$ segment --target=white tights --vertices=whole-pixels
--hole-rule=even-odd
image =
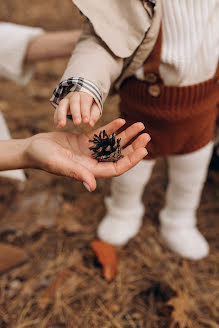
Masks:
[[[199,150],[189,154],[184,155],[168,156],[167,159],[169,171],[169,181],[166,196],[166,203],[159,216],[161,225],[160,232],[170,249],[184,257],[194,259],[199,259],[207,255],[209,250],[207,242],[196,227],[196,211],[200,201],[200,197],[205,180],[212,150],[213,143],[211,142]],[[113,179],[111,189],[111,197],[106,199],[107,213],[98,227],[98,236],[102,239],[114,245],[123,245],[131,238],[136,235],[141,225],[144,208],[141,199],[144,188],[150,177],[155,161],[148,160],[144,160],[131,170],[120,176]]]

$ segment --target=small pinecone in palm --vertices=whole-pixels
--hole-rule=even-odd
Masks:
[[[115,139],[115,133],[108,135],[106,131],[105,130],[101,131],[100,131],[99,135],[95,134],[94,135],[92,140],[88,140],[94,144],[94,146],[88,148],[93,151],[92,157],[98,161],[99,162],[115,162],[124,156],[121,153],[121,148],[120,143],[121,139]]]

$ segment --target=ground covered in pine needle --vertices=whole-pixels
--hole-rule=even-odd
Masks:
[[[0,328],[112,328],[169,328],[214,328],[219,327],[219,258],[218,253],[219,173],[210,172],[203,193],[198,215],[200,229],[209,241],[211,252],[207,258],[198,262],[183,260],[168,250],[158,233],[158,213],[164,202],[165,191],[167,182],[166,165],[164,161],[159,161],[154,170],[151,180],[144,193],[145,214],[143,226],[139,234],[124,247],[116,248],[119,261],[117,273],[111,283],[104,280],[101,269],[89,244],[96,238],[96,228],[105,212],[104,197],[109,191],[109,180],[99,180],[97,190],[90,195],[79,182],[34,170],[26,170],[27,180],[25,185],[6,179],[0,178],[0,241],[24,248],[28,256],[24,263],[0,276]],[[38,64],[34,78],[28,86],[22,87],[10,82],[0,81],[1,94],[0,99],[0,109],[4,114],[14,138],[28,137],[34,133],[53,131],[53,110],[48,101],[54,88],[58,82],[66,64],[65,60]],[[0,16],[1,20],[44,27],[51,30],[75,28],[80,24],[81,19],[69,0],[61,1],[55,0],[31,2],[26,0],[2,0]],[[107,100],[100,126],[117,116],[117,97]],[[70,122],[66,130],[71,131],[73,127]]]

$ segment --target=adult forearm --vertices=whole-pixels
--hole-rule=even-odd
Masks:
[[[66,57],[70,56],[73,49],[78,39],[80,34],[80,30],[72,30],[70,31],[54,32],[50,32],[44,33],[31,40],[27,49],[26,57],[24,62],[31,63],[41,60],[46,60],[55,58]]]
[[[25,152],[28,146],[29,140],[30,139],[21,139],[17,140],[16,139],[12,140],[8,140],[0,141],[0,171],[4,170],[8,170],[24,168],[28,166],[27,159],[25,155]]]

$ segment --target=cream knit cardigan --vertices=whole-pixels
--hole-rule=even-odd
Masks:
[[[219,51],[219,0],[164,0],[163,3],[162,30],[163,38],[161,58],[160,73],[163,80],[166,85],[184,86],[198,83],[206,80],[210,78],[214,75],[218,63]],[[143,68],[139,69],[136,75],[139,79],[144,79],[143,72]]]

